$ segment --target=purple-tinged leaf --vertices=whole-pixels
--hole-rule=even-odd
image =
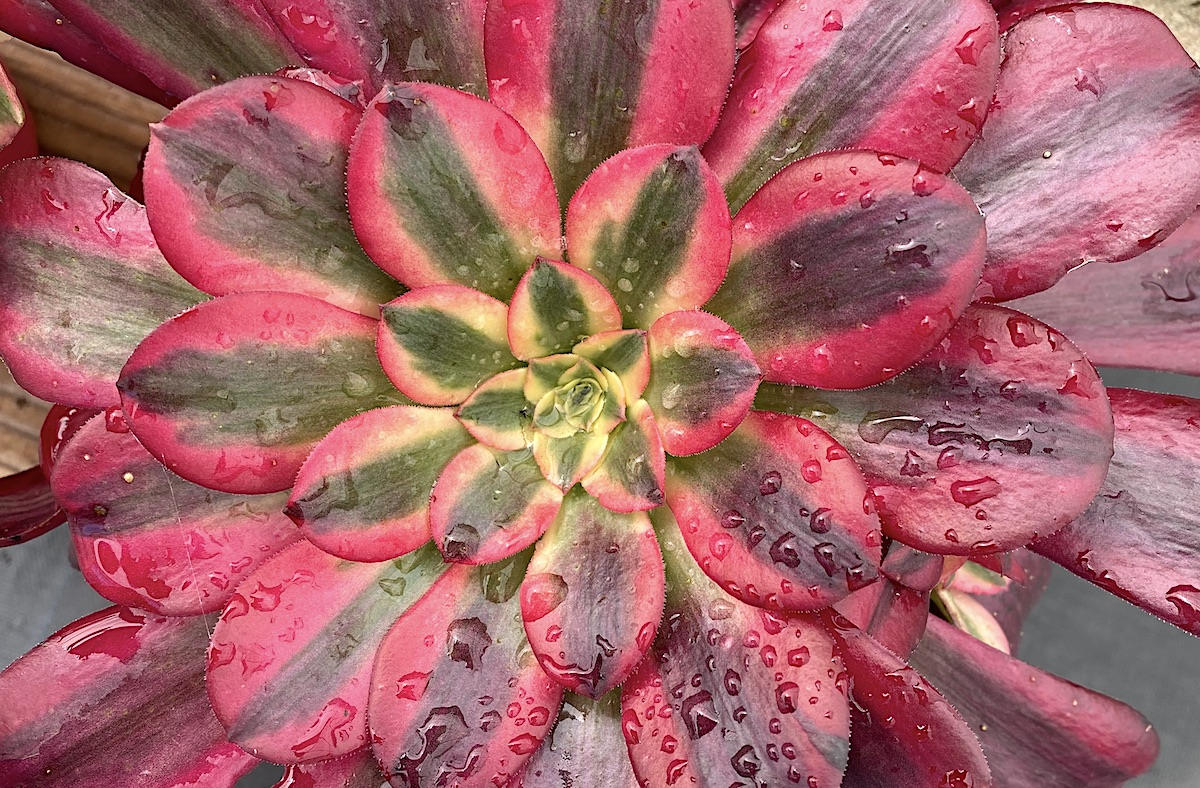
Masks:
[[[486,0],[455,2],[432,0],[262,0],[278,26],[307,63],[325,71],[372,85],[372,93],[387,80],[435,82],[486,97],[486,82],[483,59],[483,22]]]
[[[208,637],[203,618],[167,619],[113,606],[68,625],[0,673],[0,780],[4,785],[49,788],[183,788],[202,785],[213,788],[231,788],[240,776],[250,771],[259,761],[229,742],[210,708],[204,682],[204,649]]]
[[[299,65],[300,59],[257,0],[162,0],[148,4],[140,0],[52,0],[54,6],[85,33],[147,77],[167,93],[183,98],[218,84],[244,75],[267,73],[288,65]]]
[[[518,120],[546,155],[564,207],[589,174],[604,160],[624,149],[655,143],[690,145],[705,142],[715,125],[728,89],[734,56],[734,20],[729,0],[641,0],[636,3],[564,3],[554,0],[491,2],[485,21],[485,53],[491,100]]]
[[[448,409],[395,406],[369,411],[339,424],[315,447],[299,470],[285,510],[308,540],[330,554],[353,561],[366,562],[391,559],[413,551],[430,540],[429,505],[433,485],[453,456],[474,442]]]
[[[370,724],[375,753],[393,786],[453,785],[459,788],[491,788],[509,783],[539,747],[557,716],[562,690],[541,671],[522,631],[517,590],[529,559],[526,552],[492,568],[453,567],[394,624],[379,650],[371,680]]]
[[[735,214],[764,183],[790,163],[820,151],[849,147],[877,150],[917,160],[939,173],[949,171],[980,132],[996,82],[1000,50],[995,15],[985,0],[805,0],[787,0],[764,22],[751,46],[739,58],[729,99],[719,125],[703,151],[722,181]]]
[[[528,761],[523,772],[510,785],[514,788],[563,788],[564,781],[572,788],[638,788],[621,731],[620,690],[615,690],[596,701],[568,692],[564,694],[557,720],[545,742]]]
[[[622,729],[634,769],[642,785],[799,785],[836,786],[846,765],[849,748],[848,679],[831,638],[817,617],[798,614],[783,615],[749,606],[725,594],[695,566],[669,513],[656,509],[655,521],[666,562],[668,590],[664,621],[652,651],[622,688]]]
[[[1112,418],[1103,385],[1088,359],[1060,333],[1020,313],[999,306],[972,305],[939,346],[908,372],[882,385],[859,392],[822,392],[763,385],[756,406],[811,417],[850,450],[867,474],[886,535],[926,552],[973,556],[1009,550],[1056,531],[1085,509],[1103,482],[1112,450]]]
[[[545,479],[529,449],[506,452],[493,450],[482,444],[476,444],[465,449],[451,460],[439,477],[433,493],[429,516],[434,539],[446,560],[458,563],[485,564],[508,558],[533,544],[553,522],[563,499],[563,491]]]
[[[42,158],[17,162],[0,171],[0,236],[4,237],[0,260],[0,354],[20,385],[34,395],[52,401],[85,408],[104,407],[120,402],[114,383],[126,358],[154,327],[205,298],[169,268],[152,236],[143,208],[114,187],[103,174],[74,161]]]
[[[896,582],[909,588],[922,591],[930,591],[942,580],[944,556],[924,552],[898,542],[893,542],[890,546],[881,566],[882,573]]]
[[[1160,245],[1129,261],[1114,265],[1092,263],[1073,270],[1050,289],[1013,302],[1012,306],[1028,313],[1068,334],[1096,365],[1162,370],[1193,375],[1200,374],[1200,213],[1196,213]]]
[[[866,480],[849,453],[810,422],[791,416],[755,411],[723,443],[699,456],[668,460],[666,500],[680,525],[685,542],[701,568],[727,592],[747,603],[779,610],[819,610],[873,581],[878,574],[881,538],[878,519],[870,509]]]
[[[143,178],[148,216],[157,241],[173,267],[190,282],[211,295],[260,290],[278,290],[314,296],[350,310],[377,317],[379,305],[397,296],[403,288],[375,265],[360,249],[350,224],[341,172],[345,170],[349,146],[361,109],[314,85],[280,77],[255,76],[242,78],[206,91],[178,105],[161,123],[153,125]]]
[[[1187,631],[1200,635],[1200,511],[1189,503],[1195,499],[1196,480],[1200,475],[1200,400],[1114,388],[1109,392],[1116,424],[1115,454],[1101,493],[1081,515],[1053,536],[1034,543],[1032,548],[1076,574]]]
[[[780,4],[781,0],[735,0],[734,4],[737,33],[736,44],[739,52],[743,51],[752,43],[762,26],[770,15]]]
[[[379,359],[389,377],[399,390],[417,402],[428,405],[453,405],[461,403],[483,382],[494,375],[518,366],[508,347],[506,334],[510,311],[503,303],[481,292],[459,285],[433,285],[411,291],[382,306],[377,343]]]
[[[988,788],[993,784],[990,769],[979,742],[963,717],[924,677],[876,640],[835,613],[824,618],[852,681],[851,726],[852,731],[849,764],[842,785],[851,788]]]
[[[71,438],[93,417],[99,414],[99,410],[73,407],[57,404],[50,406],[39,432],[39,445],[38,450],[40,467],[47,478],[51,475],[59,455]],[[113,407],[105,417],[115,420],[124,418],[117,407]]]
[[[145,76],[114,56],[60,13],[48,0],[0,0],[0,29],[30,44],[56,52],[67,61],[128,90],[160,103],[168,103],[167,96]]]
[[[251,496],[216,492],[176,477],[146,451],[120,419],[97,417],[88,422],[64,448],[51,479],[55,496],[68,516],[80,568],[86,580],[97,592],[113,602],[169,616],[187,616],[219,610],[227,602],[239,582],[270,556],[297,540],[299,533],[281,512],[286,495]]]
[[[620,514],[610,511],[582,490],[568,494],[553,525],[539,542],[521,587],[521,612],[526,634],[543,671],[566,689],[596,699],[624,681],[651,647],[663,609],[664,580],[661,555],[651,522],[645,513]]]
[[[554,182],[537,146],[521,126],[498,108],[474,96],[431,84],[402,83],[386,85],[367,107],[351,149],[347,177],[348,198],[353,226],[368,256],[409,288],[448,283],[462,284],[507,302],[521,277],[537,256],[560,256],[560,220]]]
[[[363,751],[350,756],[315,763],[290,765],[285,769],[283,777],[273,788],[381,788],[386,782],[371,751]]]
[[[1160,749],[1157,735],[1145,717],[1127,705],[1074,684],[1019,661],[980,642],[932,615],[925,636],[909,663],[935,686],[976,732],[992,771],[1005,786],[1037,785],[1041,788],[1115,788],[1149,769]]]
[[[659,144],[623,151],[602,163],[572,197],[566,220],[566,239],[570,262],[597,277],[617,300],[624,325],[647,329],[656,319],[672,311],[699,308],[715,293],[726,273],[730,246],[730,216],[720,183],[695,148]]]
[[[1162,241],[1192,213],[1200,201],[1200,83],[1193,60],[1154,14],[1128,6],[1105,3],[1068,5],[1023,19],[1005,35],[1006,57],[984,135],[953,170],[988,217],[988,258],[979,297],[1005,301],[1047,289],[1072,268],[1088,261],[1112,262],[1132,258]]]
[[[49,483],[41,466],[35,466],[20,472],[0,477],[0,547],[6,547],[22,543],[41,535],[64,523],[67,517],[53,496]]]
[[[336,424],[374,407],[405,402],[381,370],[375,355],[376,321],[307,296],[280,292],[232,294],[210,301],[163,324],[137,347],[123,369],[118,384],[130,427],[151,453],[177,474],[204,486],[229,492],[262,493],[287,489],[310,451]]]
[[[768,381],[840,389],[860,388],[887,380],[913,364],[934,347],[963,313],[976,289],[985,256],[984,220],[968,194],[956,183],[914,161],[866,151],[814,155],[784,169],[749,200],[736,217],[730,273],[707,309],[729,322],[745,338]]]
[[[923,635],[929,610],[929,592],[912,590],[883,575],[877,582],[855,591],[836,603],[834,610],[902,659],[912,652]]]
[[[523,360],[570,352],[575,345],[596,334],[620,330],[622,322],[619,306],[604,284],[585,271],[558,261],[539,258],[523,276],[513,296],[508,314],[508,339],[514,355]]]
[[[665,454],[653,413],[645,400],[638,400],[629,407],[625,421],[610,433],[604,455],[599,465],[580,481],[584,489],[604,506],[615,512],[647,511],[664,503],[665,469]]]
[[[702,311],[681,311],[665,315],[654,323],[648,334],[651,363],[651,375],[644,397],[653,410],[666,452],[678,456],[696,454],[717,445],[741,423],[749,411],[762,376],[750,349],[740,335],[722,320]]]
[[[364,563],[341,561],[303,540],[269,560],[242,583],[225,608],[212,635],[206,682],[216,715],[226,727],[230,739],[263,758],[279,763],[312,762],[349,754],[368,745],[366,713],[371,670],[377,648],[394,621],[417,603],[445,569],[432,545],[392,562]]]

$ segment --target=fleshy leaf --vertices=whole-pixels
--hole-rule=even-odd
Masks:
[[[0,149],[10,144],[20,131],[26,120],[24,108],[13,84],[5,72],[0,68]]]
[[[780,4],[781,0],[735,0],[734,4],[737,33],[736,45],[739,52],[743,51],[751,44],[768,17]]]
[[[632,330],[601,332],[582,341],[573,348],[572,353],[588,360],[598,367],[610,370],[620,377],[627,404],[631,405],[641,397],[648,383],[651,371],[647,334],[644,330]]]
[[[553,525],[539,542],[521,587],[521,612],[529,641],[543,671],[566,689],[597,699],[625,680],[652,644],[663,607],[664,582],[661,556],[650,520],[645,513],[619,514],[608,510],[584,491],[575,491],[566,497]]]
[[[53,0],[53,5],[88,35],[152,80],[160,88],[178,97],[186,97],[217,84],[245,75],[272,72],[284,66],[297,64],[300,59],[257,0],[163,0],[148,4],[140,0]]]
[[[526,448],[532,441],[531,427],[534,405],[523,396],[527,373],[525,369],[513,369],[494,376],[481,384],[462,404],[456,411],[457,418],[475,439],[494,449],[514,451]]]
[[[1000,51],[995,14],[985,0],[809,0],[803,3],[792,0],[781,5],[760,28],[752,45],[739,58],[726,110],[703,152],[722,180],[735,214],[763,184],[788,164],[817,152],[839,148],[870,148],[916,160],[941,173],[951,169],[979,134],[994,90]]]
[[[1053,563],[1028,549],[1021,549],[1000,555],[1008,560],[1008,571],[1022,575],[1021,579],[1007,582],[1001,592],[984,595],[975,595],[976,601],[991,614],[1003,631],[1012,655],[1016,655],[1023,634],[1022,630],[1027,617],[1049,585]],[[956,587],[956,583],[962,575],[961,570],[955,574],[951,587]]]
[[[985,788],[992,785],[991,771],[978,740],[962,716],[923,676],[870,636],[835,613],[826,618],[841,657],[853,681],[851,712],[851,739],[850,758],[843,784],[850,788],[884,788],[889,785],[910,788],[950,788],[954,786]]]
[[[429,515],[434,539],[447,560],[460,563],[475,564],[491,563],[512,556],[535,542],[553,522],[562,502],[563,492],[544,478],[529,449],[501,453],[478,443],[463,450],[444,469],[435,486]]]
[[[395,623],[379,649],[371,682],[370,705],[374,751],[392,785],[455,785],[461,788],[489,788],[506,783],[539,747],[557,716],[562,690],[540,670],[521,629],[517,591],[529,555],[524,553],[492,568],[453,567]]]
[[[377,345],[379,358],[392,381],[403,393],[419,403],[430,405],[451,405],[463,402],[481,382],[495,374],[514,367],[517,363],[509,351],[506,340],[508,311],[503,303],[478,291],[458,285],[436,285],[411,291],[383,306]]]
[[[35,466],[20,472],[0,477],[0,547],[6,547],[22,543],[41,535],[64,523],[66,518],[65,513],[60,508],[52,493],[49,482],[40,466]]]
[[[214,710],[234,742],[266,759],[280,763],[312,762],[348,754],[368,744],[366,716],[370,672],[376,651],[393,622],[420,599],[445,569],[432,545],[395,561],[370,564],[342,561],[303,540],[269,560],[242,583],[226,607],[214,631],[208,657],[207,683]]]
[[[516,118],[546,155],[564,207],[583,181],[603,160],[624,149],[654,143],[701,144],[712,132],[728,89],[734,55],[734,22],[730,0],[641,0],[635,3],[580,4],[543,0],[492,3],[485,18],[485,53],[491,100]]]
[[[836,604],[835,610],[894,654],[905,657],[915,648],[924,632],[929,609],[929,592],[910,589],[885,576],[878,581],[851,593]]]
[[[307,294],[370,316],[377,315],[378,305],[400,295],[401,286],[375,266],[360,248],[351,228],[340,174],[345,168],[350,141],[359,119],[360,109],[315,85],[277,77],[246,77],[207,91],[182,103],[153,128],[143,176],[148,214],[155,237],[172,266],[197,287],[213,295],[256,290],[278,290]]]
[[[801,418],[757,411],[750,413],[735,432],[715,448],[695,458],[670,458],[667,468],[667,502],[680,525],[687,546],[703,570],[727,592],[748,603],[778,610],[819,610],[873,581],[878,573],[881,538],[878,518],[867,507],[867,480],[847,452],[823,431]]]
[[[1075,4],[1032,16],[1013,27],[1004,38],[1006,55],[985,135],[954,170],[955,177],[967,187],[988,218],[988,259],[979,296],[1004,301],[1044,290],[1084,261],[1117,261],[1131,258],[1160,242],[1192,213],[1200,199],[1200,84],[1193,61],[1161,21],[1148,12],[1132,7],[1105,3],[1100,5]]]
[[[896,582],[909,588],[922,591],[930,591],[941,581],[945,560],[943,556],[924,552],[898,542],[893,542],[890,546],[881,566],[882,573]]]
[[[622,688],[622,728],[634,770],[643,785],[804,785],[806,780],[819,786],[838,786],[849,752],[848,679],[830,636],[816,617],[798,614],[782,615],[746,605],[727,595],[699,571],[691,559],[669,514],[656,510],[655,521],[666,562],[668,593],[664,621],[652,651]]]
[[[1198,211],[1160,245],[1134,259],[1115,265],[1092,263],[1073,270],[1052,288],[1014,302],[1012,306],[1028,313],[1068,334],[1096,365],[1162,370],[1200,376],[1200,215]]]
[[[335,556],[361,562],[388,560],[415,550],[430,540],[429,503],[434,483],[450,460],[473,441],[449,410],[401,406],[372,410],[341,423],[313,449],[298,473],[285,510],[309,541]]]
[[[170,268],[155,243],[143,208],[114,187],[106,176],[76,162],[57,159],[29,159],[9,165],[0,175],[0,235],[6,240],[0,250],[0,354],[22,388],[43,399],[81,407],[105,407],[120,402],[114,383],[123,364],[138,343],[160,323],[205,298]]]
[[[278,26],[307,63],[328,72],[364,82],[378,89],[384,80],[415,80],[438,83],[486,96],[483,56],[483,23],[485,0],[450,3],[436,0],[262,0]]]
[[[85,786],[121,786],[125,788],[179,788],[190,785],[230,787],[258,761],[229,742],[209,706],[204,683],[205,622],[202,618],[167,619],[113,606],[68,625],[0,673],[0,779],[5,785],[47,788],[81,788]]]
[[[55,496],[67,513],[81,572],[92,588],[113,602],[170,616],[187,616],[219,610],[232,595],[237,584],[269,556],[297,540],[298,533],[281,511],[286,495],[253,496],[222,493],[195,485],[172,474],[146,451],[117,416],[116,420],[96,417],[83,426],[61,453],[51,480]]]
[[[288,487],[311,448],[341,421],[375,407],[402,402],[375,358],[376,321],[307,296],[285,293],[224,295],[164,323],[137,347],[122,371],[118,386],[131,429],[153,454],[179,475],[204,486],[230,492],[271,493]]]
[[[615,690],[596,701],[568,692],[564,694],[557,720],[544,745],[537,750],[527,763],[523,772],[511,785],[515,788],[562,788],[564,781],[572,788],[638,788],[621,734],[620,710],[620,690]]]
[[[1003,785],[1035,785],[1047,788],[1115,788],[1150,768],[1159,750],[1158,737],[1145,717],[1119,701],[1091,691],[1016,660],[931,616],[926,635],[909,662],[940,691],[976,732],[994,775],[1002,775]]]
[[[285,769],[283,778],[272,788],[381,788],[386,782],[371,751],[364,751],[351,756],[315,763],[290,765]]]
[[[508,316],[508,339],[514,355],[524,360],[568,352],[578,343],[595,334],[621,329],[621,316],[617,303],[602,283],[583,270],[555,260],[538,259],[520,281],[512,300]]]
[[[578,483],[598,466],[604,455],[609,438],[608,434],[582,431],[568,437],[557,438],[548,436],[540,432],[534,435],[532,451],[538,466],[547,480],[565,492]]]
[[[479,98],[436,85],[403,83],[386,85],[367,108],[350,152],[347,186],[352,223],[364,249],[376,263],[410,288],[455,282],[507,301],[521,276],[538,255],[559,256],[560,222],[553,180],[536,145],[510,116]]]
[[[56,404],[51,406],[44,419],[39,432],[39,443],[38,450],[40,467],[47,478],[51,475],[59,455],[70,440],[89,420],[101,412],[95,409],[77,408]],[[106,416],[110,421],[119,418],[124,419],[118,408],[113,407],[106,412]]]
[[[1032,548],[1076,574],[1189,632],[1200,635],[1200,513],[1190,502],[1195,500],[1196,479],[1200,476],[1200,400],[1114,388],[1109,392],[1116,424],[1115,454],[1104,486],[1087,510],[1055,535],[1035,543]]]
[[[610,434],[604,456],[598,466],[581,480],[585,490],[607,508],[616,512],[646,511],[664,503],[665,457],[661,439],[651,409],[645,400],[637,400],[627,411],[626,420]]]
[[[880,386],[859,392],[823,392],[764,385],[755,406],[811,417],[851,451],[867,474],[886,535],[927,552],[957,555],[981,555],[1012,549],[1057,530],[1082,511],[1101,487],[1111,454],[1112,419],[1102,382],[1083,354],[1058,332],[1022,314],[1001,307],[978,305],[970,307],[940,345],[910,371]]]
[[[671,311],[699,308],[715,293],[726,273],[730,244],[730,216],[720,183],[695,147],[678,147],[661,144],[623,151],[602,163],[572,197],[566,221],[566,238],[570,262],[594,275],[617,299],[624,325],[648,328],[656,319]]]
[[[652,408],[666,452],[679,456],[699,453],[716,445],[732,432],[749,411],[762,374],[749,348],[737,332],[720,319],[701,311],[682,311],[665,315],[654,323],[648,334],[652,373],[644,396]]]
[[[917,361],[936,345],[963,312],[977,287],[985,256],[984,220],[968,194],[956,183],[914,161],[866,151],[830,153],[807,158],[783,170],[746,203],[735,221],[732,263],[724,285],[706,308],[729,322],[746,339],[768,381],[832,388],[860,388],[887,380]]]
[[[936,606],[954,626],[993,648],[1008,654],[1012,654],[1012,648],[1009,643],[1005,632],[993,615],[972,595],[947,586],[933,591],[932,598]]]

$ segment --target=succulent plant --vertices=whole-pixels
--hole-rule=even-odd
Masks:
[[[1190,506],[1200,401],[1105,387],[1090,360],[1200,372],[1194,342],[1170,312],[1179,282],[1161,280],[1156,310],[1132,311],[1124,283],[1155,274],[1169,250],[1195,244],[1196,218],[1171,238],[1200,201],[1200,70],[1156,17],[1128,6],[1017,4],[1003,18],[981,0],[633,1],[261,1],[21,0],[17,19],[67,56],[176,106],[153,129],[142,178],[145,208],[86,165],[55,158],[22,159],[0,173],[0,355],[26,390],[52,402],[42,466],[5,481],[3,537],[18,542],[67,518],[84,578],[116,606],[71,625],[0,673],[0,780],[6,785],[227,786],[262,760],[290,765],[283,785],[427,786],[1112,786],[1146,770],[1158,752],[1155,732],[1136,710],[1016,660],[1021,623],[1055,561],[1188,631],[1200,634],[1200,524]],[[1020,305],[1079,327],[1085,349],[1034,316],[996,303],[1028,296]],[[1048,288],[1084,261],[1102,292]]]

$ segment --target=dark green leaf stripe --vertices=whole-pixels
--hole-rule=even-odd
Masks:
[[[494,374],[518,366],[509,351],[507,343],[473,327],[457,316],[431,306],[410,307],[401,303],[384,306],[382,316],[383,322],[392,337],[408,356],[414,370],[446,390],[471,389],[482,380]]]

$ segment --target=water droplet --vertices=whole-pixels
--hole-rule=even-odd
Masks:
[[[762,477],[760,484],[759,491],[761,495],[766,496],[772,495],[778,493],[781,488],[782,482],[782,477],[780,473],[776,471],[770,471]]]
[[[566,598],[568,591],[567,583],[560,575],[549,573],[540,573],[527,576],[521,586],[521,604],[522,616],[525,621],[537,621],[557,608]]]
[[[809,484],[819,482],[822,478],[823,473],[821,463],[815,459],[811,459],[803,462],[800,470],[802,478]]]
[[[450,660],[463,663],[468,669],[477,670],[481,667],[482,659],[487,649],[493,642],[483,621],[476,617],[453,620],[447,628],[446,654]]]
[[[951,496],[958,503],[966,507],[970,507],[995,496],[1001,491],[1001,484],[991,477],[982,477],[974,480],[959,480],[951,483]]]
[[[838,10],[834,9],[828,12],[823,19],[822,30],[826,32],[836,32],[844,29],[842,13]]]

